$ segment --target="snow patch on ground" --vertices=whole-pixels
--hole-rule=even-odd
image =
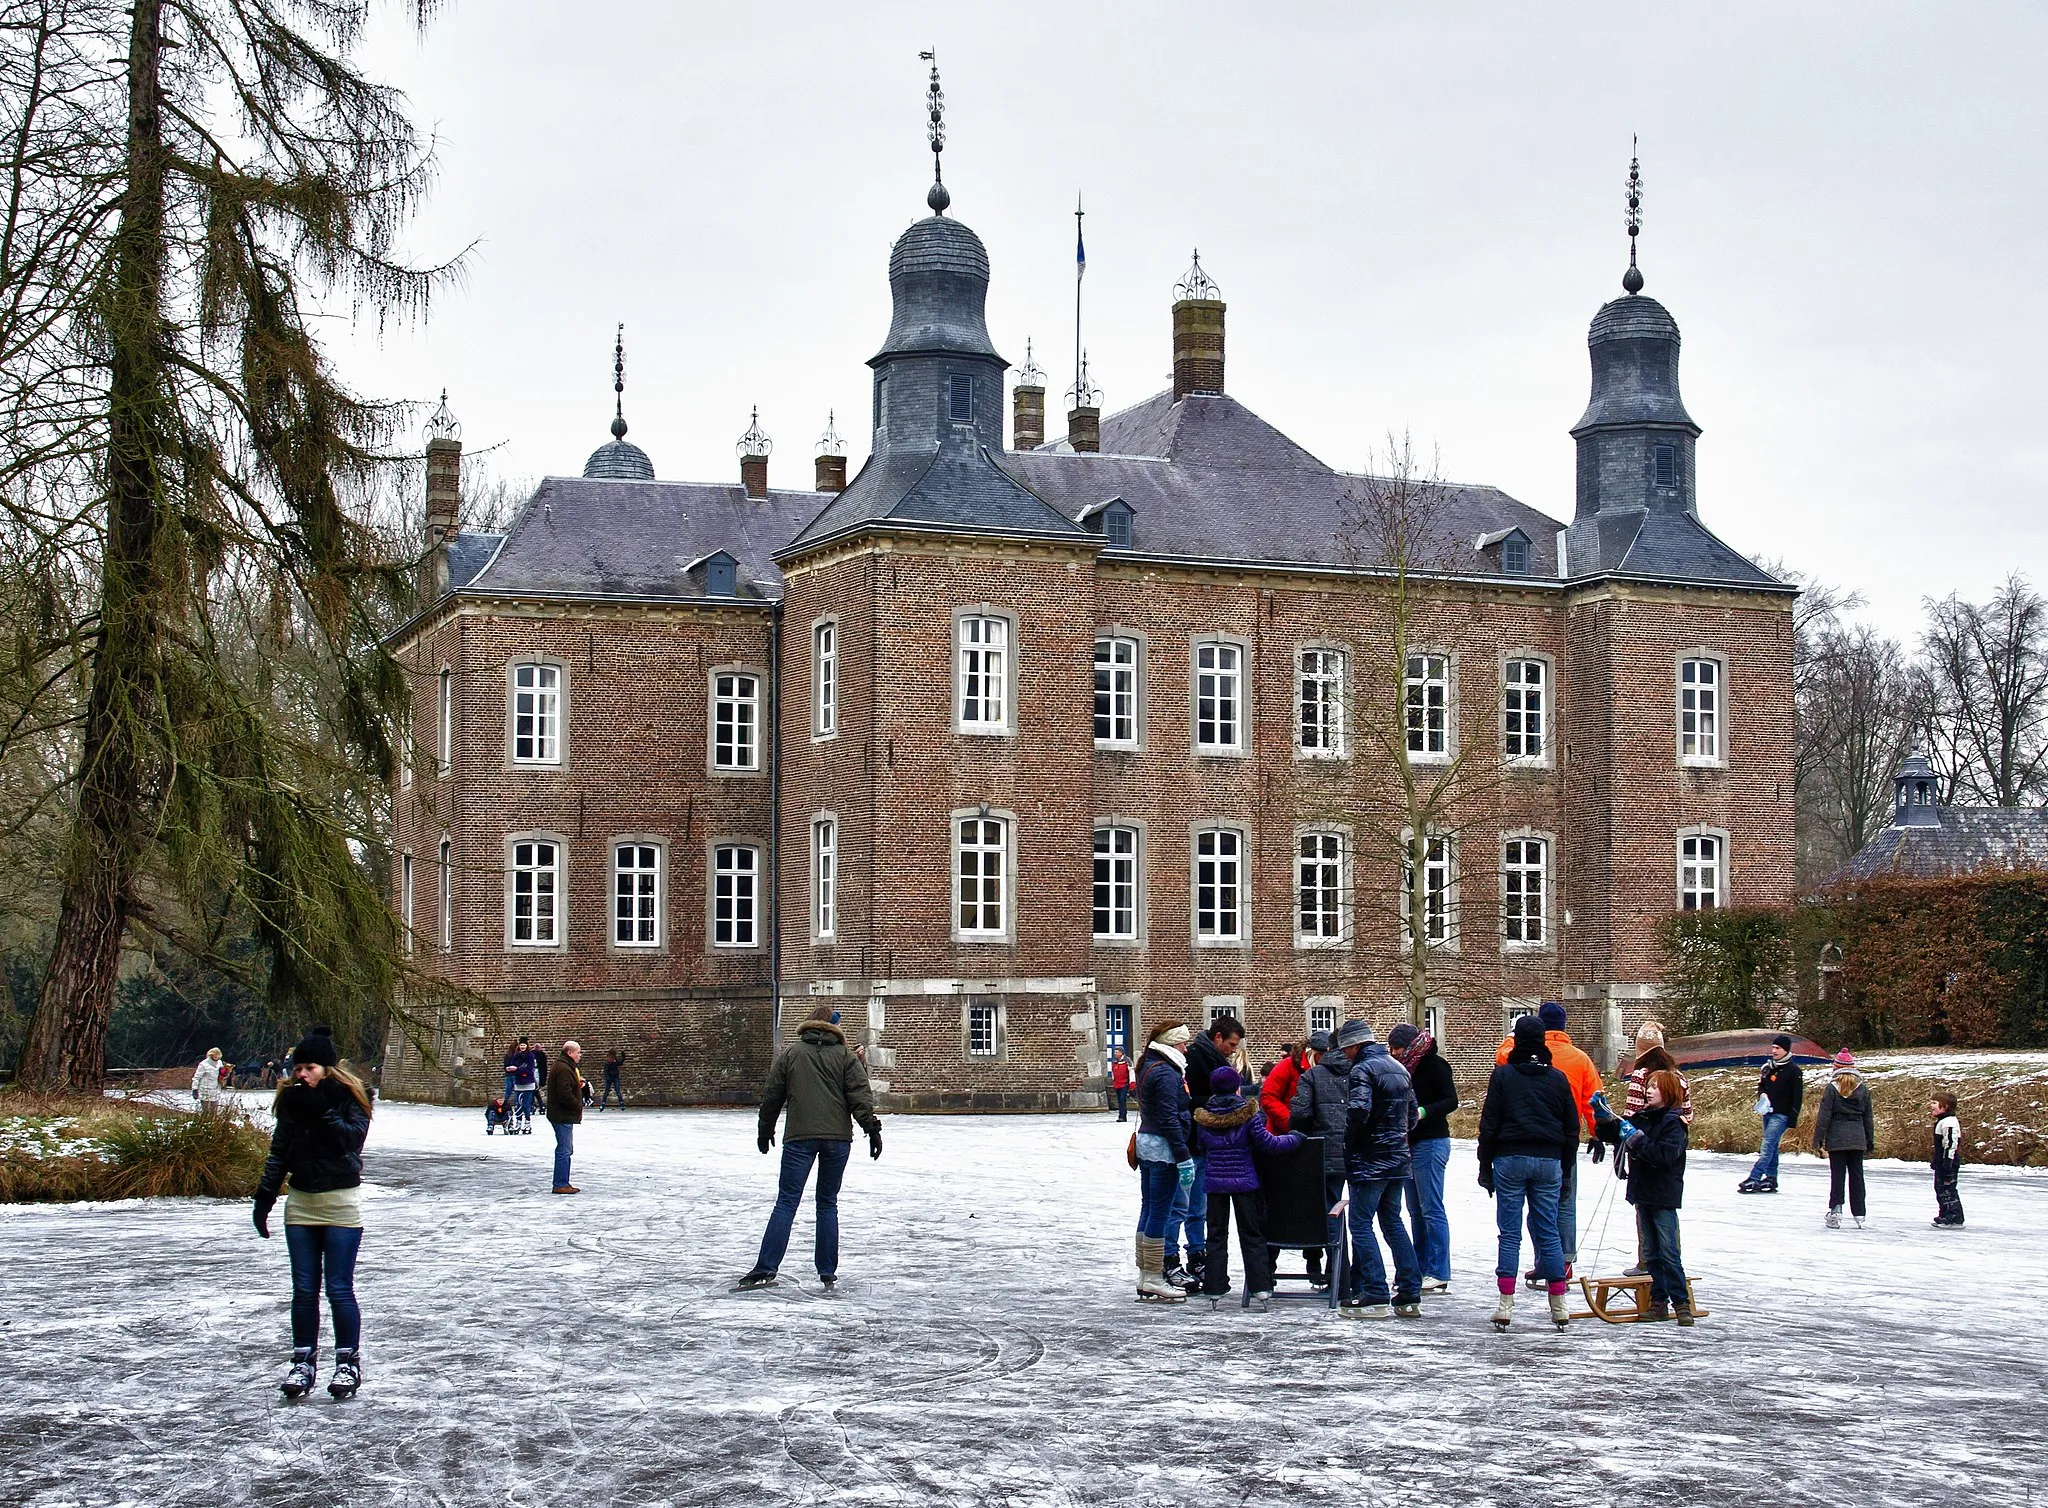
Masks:
[[[273,1388],[286,1355],[288,1282],[283,1240],[259,1241],[240,1201],[0,1207],[0,1497],[9,1503],[603,1504],[1404,1505],[2038,1503],[2048,1498],[2048,1367],[2038,1340],[2048,1309],[2048,1175],[2017,1169],[1964,1171],[1967,1231],[1935,1232],[1926,1169],[1873,1163],[1869,1231],[1824,1231],[1825,1168],[1788,1160],[1777,1198],[1736,1196],[1748,1159],[1693,1154],[1684,1247],[1710,1317],[1695,1329],[1490,1324],[1493,1223],[1465,1143],[1451,1160],[1454,1289],[1418,1322],[1350,1323],[1320,1310],[1154,1309],[1131,1301],[1135,1180],[1121,1158],[1127,1129],[1104,1117],[892,1117],[883,1161],[855,1156],[843,1198],[842,1292],[828,1298],[810,1275],[808,1207],[777,1288],[736,1295],[772,1200],[775,1159],[757,1155],[749,1112],[607,1111],[578,1130],[577,1198],[548,1195],[550,1136],[485,1138],[481,1112],[384,1104],[371,1131],[362,1273],[368,1384],[355,1402],[282,1404]],[[1582,1265],[1612,1271],[1630,1257],[1631,1219],[1605,1169],[1582,1163]]]

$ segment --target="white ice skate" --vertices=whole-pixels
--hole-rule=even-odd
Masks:
[[[1515,1299],[1513,1292],[1504,1292],[1499,1295],[1495,1309],[1491,1317],[1493,1324],[1498,1328],[1504,1330],[1511,1324]]]

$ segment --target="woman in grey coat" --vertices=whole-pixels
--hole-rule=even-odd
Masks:
[[[1875,1149],[1875,1120],[1870,1091],[1855,1068],[1851,1053],[1844,1049],[1834,1059],[1834,1076],[1821,1099],[1814,1132],[1814,1150],[1827,1156],[1830,1166],[1830,1193],[1826,1224],[1829,1229],[1840,1228],[1845,1185],[1851,1214],[1858,1229],[1862,1229],[1867,1209],[1863,1162]]]

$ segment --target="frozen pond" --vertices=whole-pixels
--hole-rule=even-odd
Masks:
[[[1417,1322],[1355,1323],[1316,1309],[1153,1309],[1131,1299],[1135,1179],[1122,1163],[1125,1130],[1105,1117],[890,1118],[880,1164],[857,1144],[842,1203],[842,1291],[827,1298],[810,1275],[808,1205],[777,1289],[735,1295],[773,1198],[775,1159],[756,1154],[751,1112],[609,1111],[580,1130],[576,1199],[548,1194],[549,1135],[486,1140],[479,1112],[384,1105],[371,1130],[361,1277],[367,1383],[356,1401],[283,1403],[273,1385],[288,1355],[285,1243],[258,1241],[239,1202],[0,1208],[0,1502],[30,1504],[1305,1504],[1991,1504],[2047,1501],[2048,1176],[1965,1169],[1966,1232],[1936,1232],[1926,1169],[1874,1163],[1870,1231],[1823,1231],[1825,1170],[1811,1158],[1788,1159],[1776,1199],[1736,1195],[1747,1159],[1692,1156],[1683,1242],[1708,1318],[1693,1330],[1535,1323],[1491,1330],[1493,1222],[1465,1143],[1451,1162],[1454,1288]],[[1582,1267],[1599,1247],[1606,1197],[1606,1271],[1626,1265],[1632,1228],[1605,1169],[1583,1164]]]

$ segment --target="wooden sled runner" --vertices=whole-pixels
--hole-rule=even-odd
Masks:
[[[1650,1309],[1651,1278],[1623,1276],[1599,1277],[1581,1274],[1579,1281],[1588,1309],[1572,1313],[1572,1319],[1597,1318],[1609,1324],[1629,1324],[1643,1320]],[[1695,1318],[1706,1318],[1708,1312],[1698,1304],[1692,1281],[1688,1278],[1688,1296]]]

